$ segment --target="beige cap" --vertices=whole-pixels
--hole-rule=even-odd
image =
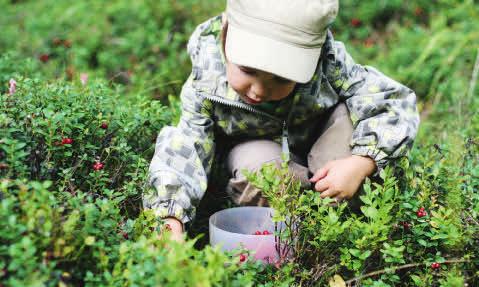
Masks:
[[[225,50],[228,60],[238,65],[247,66],[271,73],[301,83],[306,83],[312,78],[321,52],[321,48],[325,40],[328,26],[335,20],[338,10],[338,0],[227,0],[227,9],[228,29]]]

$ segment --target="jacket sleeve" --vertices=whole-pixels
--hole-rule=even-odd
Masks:
[[[419,117],[416,106],[416,95],[411,89],[387,77],[372,67],[356,64],[344,47],[343,43],[335,41],[333,49],[335,61],[329,68],[330,82],[340,97],[347,105],[354,128],[352,138],[352,154],[372,157],[375,161],[380,171],[390,160],[406,155],[412,145],[418,129]]]
[[[158,217],[162,218],[170,216],[176,217],[185,223],[193,219],[196,207],[206,191],[208,177],[212,164],[215,149],[212,114],[213,106],[211,102],[203,97],[193,85],[197,63],[199,30],[198,28],[189,40],[188,49],[193,65],[193,72],[182,88],[181,95],[182,112],[180,120],[176,127],[168,126],[163,128],[157,138],[154,155],[149,168],[149,181],[151,188],[143,194],[143,202],[144,208],[153,210]]]
[[[195,214],[195,209],[207,189],[207,180],[212,164],[214,148],[213,122],[211,118],[212,103],[204,99],[191,87],[191,77],[183,87],[181,92],[182,114],[177,127],[164,127],[157,138],[154,155],[149,168],[149,183],[154,188],[143,194],[143,204],[145,208],[152,209],[158,217],[163,218],[169,216],[173,216],[185,223],[191,220]]]

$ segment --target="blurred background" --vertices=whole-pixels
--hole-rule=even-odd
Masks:
[[[196,25],[222,12],[226,1],[194,1],[190,0],[170,1],[139,0],[135,1],[118,0],[106,1],[55,1],[51,0],[33,1],[14,1],[0,0],[2,14],[0,18],[0,53],[15,59],[32,58],[33,63],[24,68],[46,79],[63,78],[72,81],[78,81],[81,73],[86,73],[90,78],[101,77],[112,83],[123,84],[126,93],[145,93],[166,103],[168,96],[177,96],[191,66],[184,46]],[[343,41],[357,63],[375,66],[383,72],[414,89],[421,100],[431,100],[436,104],[443,96],[450,97],[452,93],[466,94],[479,41],[478,1],[430,0],[387,0],[358,1],[346,0],[340,2],[339,16],[333,27],[336,39]],[[19,71],[18,67],[0,67],[0,72],[6,70]]]

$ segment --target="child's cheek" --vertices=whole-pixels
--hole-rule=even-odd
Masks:
[[[294,90],[295,84],[289,84],[287,85],[280,85],[276,86],[272,93],[271,100],[280,100],[285,98],[289,96],[292,91]]]
[[[247,80],[239,73],[233,69],[227,69],[227,78],[229,86],[238,93],[243,95],[247,94],[247,92],[249,85]]]

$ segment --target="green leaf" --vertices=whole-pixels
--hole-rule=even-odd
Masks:
[[[418,242],[419,244],[425,247],[428,247],[429,245],[425,240],[421,239],[419,239]]]
[[[358,249],[349,249],[348,251],[354,256],[358,258],[361,256],[361,251]]]
[[[89,236],[87,237],[86,237],[84,241],[85,245],[90,246],[94,244],[95,242],[95,237],[93,236]]]
[[[337,274],[335,274],[329,281],[329,287],[346,287],[346,283],[345,282],[341,276]]]
[[[371,218],[375,218],[377,216],[378,212],[379,211],[375,208],[370,206],[364,206],[360,208],[362,209],[361,210],[366,217]]]
[[[403,207],[409,209],[413,209],[413,205],[407,202],[403,202],[402,205]]]

